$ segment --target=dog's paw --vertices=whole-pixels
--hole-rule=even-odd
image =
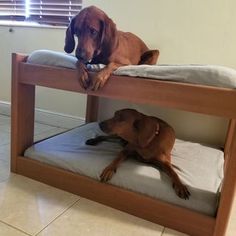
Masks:
[[[173,187],[178,197],[179,197],[186,200],[189,199],[190,195],[191,195],[189,191],[185,185],[181,184],[173,184]]]
[[[97,90],[102,88],[102,86],[103,88],[105,84],[109,76],[110,75],[108,75],[102,71],[101,71],[97,73],[92,76],[91,75],[90,81],[91,79],[90,89],[94,91],[98,91]]]
[[[88,73],[85,71],[81,71],[83,72],[78,73],[78,80],[82,88],[87,89],[88,89],[89,85],[89,80]]]
[[[106,167],[103,171],[100,176],[100,181],[103,182],[108,182],[112,177],[116,171],[116,169],[111,166],[107,166],[109,167]]]
[[[98,143],[97,139],[93,138],[92,139],[88,139],[85,143],[87,145],[89,145],[94,146],[98,144]]]
[[[87,89],[88,88],[90,83],[89,79],[88,72],[85,65],[82,63],[78,62],[76,66],[77,66],[77,77],[81,87],[85,89]]]

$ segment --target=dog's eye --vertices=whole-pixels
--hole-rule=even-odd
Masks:
[[[117,115],[116,118],[117,121],[120,122],[124,121],[124,117],[120,115]]]
[[[98,31],[92,28],[90,30],[90,34],[93,36],[97,36],[98,32]]]

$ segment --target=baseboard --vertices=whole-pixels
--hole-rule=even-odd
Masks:
[[[70,129],[85,123],[85,119],[80,117],[54,112],[42,109],[35,108],[35,121],[40,123],[57,127],[66,128]],[[0,101],[0,114],[10,116],[11,114],[11,104],[8,102]]]
[[[53,126],[64,128],[69,128],[67,129],[73,128],[77,126],[81,125],[85,123],[85,119],[78,117],[60,113],[58,113],[46,110],[36,108],[35,113],[35,121],[41,123]]]
[[[10,116],[11,112],[11,106],[9,102],[0,101],[0,114],[3,115]]]

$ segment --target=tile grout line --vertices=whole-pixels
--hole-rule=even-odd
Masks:
[[[5,222],[2,220],[0,220],[0,222],[8,226],[9,227],[14,229],[29,236],[33,236],[32,235],[14,226],[10,224]]]
[[[164,236],[165,228],[163,225],[163,229],[161,233],[161,236]]]
[[[44,230],[51,224],[55,221],[66,212],[70,209],[81,200],[82,197],[78,197],[80,198],[77,200],[67,208],[60,214],[56,217],[49,223],[38,232],[33,235],[36,236],[38,235]]]
[[[65,130],[62,128],[51,128],[53,129],[43,131],[38,133],[34,134],[34,138],[37,138],[37,136],[44,135],[48,133],[50,133],[49,136],[51,133],[49,132],[54,132],[56,130],[61,129],[58,134],[57,132],[55,135],[58,135],[59,134]],[[61,130],[63,129],[63,131]]]
[[[35,234],[36,236],[37,235],[46,228],[57,219],[63,214],[77,203],[80,201],[81,197],[77,200],[67,208],[60,214],[58,216],[45,226],[45,227]],[[1,220],[0,221],[0,222],[6,225],[11,228],[12,228],[29,236],[35,235],[33,234],[30,234],[21,229],[14,226]],[[35,135],[33,136],[41,135],[48,132],[56,130],[56,129],[60,129],[60,127],[49,125],[47,125],[51,127],[50,130],[46,130]],[[8,145],[11,143],[4,143],[0,145],[1,146]],[[9,126],[9,124],[1,124],[0,126]],[[4,133],[9,133],[11,132],[4,131]],[[35,123],[39,123],[41,124],[43,123],[37,122]]]

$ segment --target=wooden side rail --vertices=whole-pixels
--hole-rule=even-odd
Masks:
[[[188,111],[230,118],[236,118],[236,108],[235,104],[236,98],[236,90],[232,89],[227,89],[207,86],[154,80],[144,78],[144,80],[126,76],[111,76],[105,87],[97,92],[83,90],[78,83],[74,70],[55,67],[28,64],[26,63],[20,63],[20,74],[21,72],[20,82],[29,85],[36,85],[59,89],[83,93],[90,95],[124,100],[139,103],[156,105],[180,109]]]

